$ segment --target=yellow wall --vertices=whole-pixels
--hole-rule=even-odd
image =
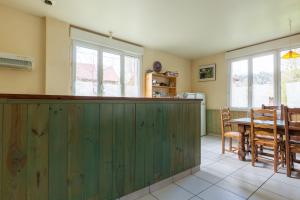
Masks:
[[[72,94],[71,89],[71,73],[72,73],[71,69],[70,58],[70,43],[71,45],[69,34],[69,24],[62,22],[52,18],[47,17],[46,20],[46,76],[45,83],[46,81],[45,87],[46,85],[45,92],[47,94],[56,94],[54,95]]]
[[[192,63],[192,91],[197,92],[204,92],[206,95],[207,108],[210,109],[218,109],[223,106],[227,106],[227,78],[228,74],[227,67],[225,59],[225,54],[223,53],[219,53],[221,54],[218,54],[202,58],[195,60]],[[198,74],[199,66],[202,65],[208,64],[212,64],[213,63],[217,64],[216,65],[216,81],[199,82],[197,79],[198,79]]]
[[[44,93],[45,65],[45,23],[43,18],[38,17],[5,7],[0,6],[0,53],[8,53],[26,56],[33,58],[33,67],[32,71],[28,71],[4,68],[0,66],[0,93],[29,93],[40,94]]]
[[[0,67],[0,93],[24,93],[47,94],[71,94],[71,87],[72,81],[71,70],[70,47],[71,41],[69,35],[69,24],[52,18],[42,18],[11,9],[0,5],[0,52],[8,52],[33,57],[35,62],[32,71],[27,71],[13,70]],[[162,63],[164,70],[173,70],[179,72],[178,85],[178,92],[187,91],[191,90],[191,61],[160,51],[145,48],[145,53],[143,57],[143,65],[142,70],[144,79],[144,72],[152,67],[153,62],[158,60]]]

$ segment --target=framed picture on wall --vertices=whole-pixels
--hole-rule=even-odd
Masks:
[[[207,65],[200,65],[198,71],[198,81],[215,81],[216,79],[216,64],[209,64]]]

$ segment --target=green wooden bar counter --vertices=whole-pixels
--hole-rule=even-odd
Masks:
[[[0,200],[113,200],[170,177],[181,172],[200,165],[200,100],[173,99],[161,98],[157,99],[145,98],[56,96],[48,95],[26,95],[0,94]]]

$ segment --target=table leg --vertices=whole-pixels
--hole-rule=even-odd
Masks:
[[[246,129],[244,125],[240,124],[238,125],[238,129],[241,134],[240,141],[239,140],[239,145],[238,156],[239,160],[244,161],[245,161],[245,155],[246,157],[245,148],[245,135]]]

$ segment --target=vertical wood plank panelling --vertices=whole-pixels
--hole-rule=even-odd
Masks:
[[[28,145],[27,156],[28,160],[27,183],[27,199],[34,200],[48,200],[48,145],[49,113],[49,104],[28,104]]]
[[[201,123],[201,117],[200,104],[196,103],[194,103],[193,106],[194,115],[191,126],[195,126],[194,135],[194,166],[198,166],[200,165],[201,157],[201,146],[200,148],[201,142],[201,131],[200,127]]]
[[[171,138],[170,143],[170,160],[171,158],[170,165],[170,171],[171,175],[174,175],[176,171],[176,167],[177,161],[176,162],[177,156],[177,148],[176,139],[177,133],[176,135],[177,129],[176,123],[177,117],[177,109],[176,104],[172,103],[166,105],[167,125],[166,123],[167,131],[168,131]]]
[[[59,103],[54,102],[32,103],[27,101],[25,103],[0,104],[0,200],[113,200],[127,194],[169,177],[186,169],[199,165],[200,161],[200,103],[182,102],[141,102],[83,103],[74,101]],[[216,112],[208,112],[212,119],[216,118]],[[212,123],[211,128],[218,129],[217,125]]]
[[[84,104],[69,104],[65,106],[67,106],[68,120],[68,200],[84,200],[84,171],[83,172],[84,157],[83,153],[84,153],[83,139],[84,135],[83,134],[83,130],[85,125],[83,116],[84,110]]]
[[[192,108],[192,104],[188,103],[183,105],[183,131],[184,129],[183,136],[183,146],[184,168],[185,170],[191,168],[193,159],[194,159],[194,146],[193,141],[194,143],[193,135],[194,134],[192,134],[194,130],[192,129],[194,125],[191,123],[193,119],[193,113],[195,112]]]
[[[207,120],[207,133],[209,134],[220,135],[221,133],[220,116],[219,110],[213,109],[207,109],[207,116],[206,114]],[[231,115],[232,119],[239,118],[247,117],[247,112],[243,111],[231,111]],[[235,131],[239,131],[237,129],[237,126],[233,126],[233,128]]]
[[[163,108],[161,104],[153,104],[152,113],[153,111],[154,117],[153,115],[154,130],[152,134],[153,140],[153,172],[154,178],[153,182],[156,182],[160,180],[162,175],[162,171],[163,155],[162,156],[163,150],[163,143],[162,139],[164,130],[163,121]]]
[[[26,184],[27,164],[27,104],[4,104],[4,112],[3,137],[3,149],[4,157],[3,159],[5,162],[3,166],[3,178],[2,199],[9,200],[26,200],[27,188]]]
[[[145,182],[145,142],[149,140],[146,140],[146,119],[145,121],[146,115],[146,108],[145,104],[141,104],[139,103],[137,104],[136,105],[136,137],[135,158],[135,190],[141,189],[142,188],[146,186]]]
[[[68,153],[67,134],[68,129],[67,108],[67,104],[51,104],[49,110],[50,114],[49,125],[49,200],[64,200],[68,199],[67,178],[67,158]]]
[[[124,131],[124,145],[125,143],[124,150],[124,184],[123,182],[124,191],[123,195],[127,194],[134,191],[135,171],[135,145],[136,147],[135,140],[135,128],[136,124],[135,113],[135,104],[127,104],[126,103],[124,113],[125,111],[124,122],[125,126]]]
[[[113,104],[113,132],[111,133],[113,137],[113,143],[112,147],[113,151],[113,199],[115,199],[119,197],[119,196],[123,194],[124,190],[123,183],[124,185],[124,165],[125,161],[124,159],[125,141],[124,143],[125,136],[124,132],[125,130],[125,126],[126,126],[124,122],[125,112],[124,108],[125,108],[124,104]]]
[[[4,165],[3,154],[3,143],[4,145],[3,138],[3,104],[0,104],[0,196],[1,200],[3,198],[2,195],[3,178],[1,177],[3,177],[2,172],[2,166]]]
[[[84,126],[81,133],[83,140],[83,160],[84,182],[83,188],[84,192],[84,200],[99,200],[99,154],[100,156],[99,147],[99,142],[100,132],[99,127],[100,117],[99,108],[99,104],[84,104],[83,121]]]
[[[113,105],[111,104],[101,104],[100,107],[100,154],[99,171],[100,169],[99,176],[99,184],[100,190],[99,194],[101,200],[110,200],[112,199],[113,191],[113,171],[112,173],[113,165],[112,167],[113,159],[113,154],[112,150],[113,142]]]
[[[131,164],[134,163],[135,136],[134,132],[135,128],[135,121],[134,114],[135,108],[134,104],[113,104],[113,121],[114,119],[113,128],[113,171],[113,198],[117,198],[126,194],[133,190],[134,182],[134,166]]]
[[[69,104],[68,107],[68,173],[69,186],[68,189],[68,197],[70,200],[85,199],[97,199],[99,196],[98,192],[99,188],[98,180],[99,176],[99,106],[96,104]]]
[[[145,150],[145,180],[146,186],[150,185],[150,184],[154,183],[154,155],[153,157],[154,151],[154,139],[153,134],[157,134],[152,130],[155,130],[155,120],[154,118],[155,104],[150,103],[142,105],[146,107],[146,112],[144,116],[145,126],[142,128],[145,128],[145,144],[144,142]]]
[[[161,119],[160,126],[159,126],[161,131],[160,134],[161,134],[160,139],[156,145],[157,147],[160,143],[161,145],[161,150],[160,154],[162,155],[161,158],[161,160],[159,160],[160,166],[160,175],[158,180],[157,181],[163,180],[164,179],[170,177],[171,169],[170,170],[171,164],[171,155],[170,157],[171,149],[171,134],[167,127],[167,107],[166,109],[167,104],[162,104],[161,107]]]
[[[188,130],[189,131],[187,135],[188,135],[188,149],[187,147],[189,154],[188,152],[189,157],[188,164],[187,168],[192,168],[194,165],[195,167],[195,162],[194,157],[195,159],[195,154],[194,150],[195,150],[194,146],[195,138],[196,126],[194,125],[198,122],[195,122],[196,112],[196,108],[193,103],[189,103],[188,106],[188,111],[187,111],[189,116],[188,127],[189,127]]]
[[[176,173],[178,173],[184,170],[184,134],[185,130],[184,129],[184,122],[183,105],[185,104],[176,104],[177,110],[178,116],[177,114],[176,125],[177,126],[176,133],[176,144],[177,150],[176,155],[177,153],[176,164]]]
[[[206,110],[206,120],[207,134],[211,134],[212,132],[212,126],[211,128],[212,125],[211,120],[212,122],[211,114],[211,110]]]

